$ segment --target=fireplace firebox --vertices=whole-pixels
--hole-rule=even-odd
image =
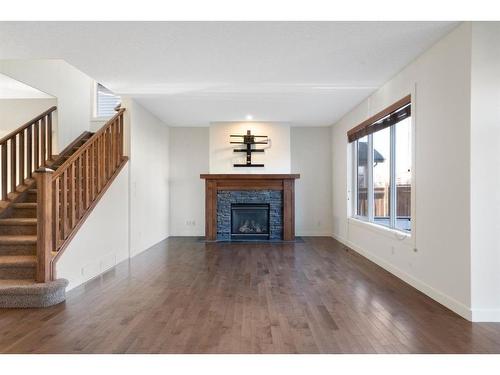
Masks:
[[[231,206],[231,240],[264,240],[269,239],[270,232],[269,227],[270,204],[250,203],[233,203]]]

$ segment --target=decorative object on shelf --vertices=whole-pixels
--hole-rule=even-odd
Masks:
[[[234,149],[234,152],[246,152],[246,164],[233,164],[234,167],[264,167],[264,164],[252,164],[251,158],[253,152],[264,152],[264,149],[260,149],[252,148],[252,145],[264,144],[268,144],[268,137],[266,136],[252,135],[250,130],[247,130],[246,135],[230,135],[230,137],[239,137],[243,139],[242,141],[231,141],[230,144],[239,144],[246,145],[246,149]],[[262,140],[255,140],[260,139]]]

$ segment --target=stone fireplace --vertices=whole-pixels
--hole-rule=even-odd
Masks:
[[[217,240],[281,240],[283,236],[283,205],[282,192],[277,190],[221,190],[217,192]]]
[[[206,222],[206,239],[212,241],[217,240],[221,241],[240,240],[281,240],[290,241],[295,239],[294,192],[294,181],[300,176],[296,174],[285,174],[281,175],[271,174],[229,174],[225,175],[207,174],[199,176],[206,180],[206,206],[205,210]]]

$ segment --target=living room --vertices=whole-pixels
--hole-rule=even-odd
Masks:
[[[498,143],[500,76],[500,22],[468,21],[128,21],[0,21],[0,30],[0,314],[0,353],[90,354],[369,354],[445,354],[496,353],[500,352],[500,271],[498,234],[500,189]]]

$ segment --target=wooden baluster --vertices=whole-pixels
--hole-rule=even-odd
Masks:
[[[68,194],[69,204],[69,214],[70,222],[69,226],[72,230],[76,224],[75,198],[75,163],[72,163],[69,167],[69,190]]]
[[[41,137],[41,158],[40,162],[41,166],[45,166],[46,164],[46,119],[44,116],[41,120],[41,125],[40,129]]]
[[[52,117],[52,113],[50,113],[47,118],[47,151],[48,159],[52,160]]]
[[[98,192],[100,192],[104,184],[105,176],[105,142],[104,140],[105,136],[105,132],[103,132],[103,133],[99,138],[99,151],[98,153],[99,157],[100,177],[100,181],[98,189]]]
[[[53,190],[54,196],[54,223],[53,227],[54,239],[54,244],[53,248],[55,251],[59,248],[61,240],[61,207],[60,200],[61,196],[60,183],[61,178],[59,175],[54,182],[54,192]]]
[[[37,169],[35,177],[37,184],[37,264],[36,281],[40,283],[46,282],[51,279],[51,268],[50,270],[53,238],[52,227],[52,176],[53,170],[47,168]]]
[[[102,170],[101,181],[100,190],[105,185],[106,177],[106,131],[104,131],[101,138],[101,152]]]
[[[75,169],[75,216],[77,220],[81,217],[82,210],[81,203],[81,195],[82,197],[81,190],[82,186],[81,179],[81,170],[82,172],[81,165],[81,158],[79,157],[74,161]],[[74,226],[77,223],[75,222]]]
[[[99,161],[99,179],[98,192],[99,194],[104,184],[105,176],[105,156],[104,152],[105,148],[104,143],[104,135],[103,135],[99,137],[99,149],[98,153]]]
[[[90,176],[91,174],[90,182],[90,186],[91,192],[90,197],[91,201],[94,201],[96,193],[96,186],[97,182],[96,171],[96,164],[97,164],[95,156],[96,144],[95,140],[89,147],[90,151]]]
[[[123,116],[123,112],[119,117],[119,153],[120,163],[124,154],[123,147],[124,135]]]
[[[16,176],[17,172],[17,160],[16,155],[17,147],[16,142],[16,138],[15,135],[12,139],[11,137],[10,146],[10,192],[16,192],[17,182]]]
[[[34,125],[34,164],[33,169],[38,169],[39,165],[40,167],[39,160],[39,122],[37,121]]]
[[[95,184],[96,188],[96,195],[97,195],[99,191],[100,181],[100,173],[101,175],[100,166],[100,138],[97,138],[95,142],[95,163],[96,172],[95,170],[96,176],[96,180]]]
[[[84,164],[84,170],[83,168],[84,176],[84,187],[83,202],[84,200],[83,206],[85,210],[89,207],[89,148],[87,148],[84,153],[84,158],[83,156]]]
[[[7,170],[7,142],[5,142],[1,144],[1,176],[2,200],[6,200],[7,196],[7,181],[8,177]]]
[[[112,126],[110,126],[109,133],[109,170],[108,179],[110,179],[113,174],[114,170],[113,157],[113,135]]]
[[[110,152],[110,157],[111,175],[112,175],[114,171],[115,167],[115,155],[114,150],[115,152],[114,141],[114,125],[116,121],[115,119],[111,124],[110,127],[110,145],[111,143]]]
[[[118,138],[119,134],[119,118],[117,118],[114,128],[114,140],[115,148],[114,152],[115,158],[115,169],[117,168],[120,163],[119,162],[119,156],[118,152],[119,148]]]
[[[120,118],[118,118],[116,130],[116,138],[117,148],[116,152],[117,156],[117,166],[120,165],[121,161],[120,152]]]
[[[33,156],[32,153],[33,149],[32,140],[32,126],[27,127],[27,137],[26,141],[27,145],[26,150],[27,170],[27,178],[31,178],[33,169],[32,164],[33,166],[33,159],[32,161]]]
[[[96,198],[98,193],[99,179],[99,159],[98,155],[99,145],[99,141],[97,138],[94,143],[94,170],[95,176],[94,187],[95,189],[94,194],[94,198]]]
[[[19,135],[19,184],[24,184],[25,178],[25,139],[24,135],[25,131],[23,130]]]
[[[106,172],[105,177],[105,181],[104,185],[106,183],[110,176],[110,132],[108,127],[105,132],[105,168]]]
[[[68,171],[67,169],[63,171],[62,178],[62,209],[61,207],[62,213],[62,226],[63,236],[62,234],[63,240],[67,238],[69,234],[68,208]]]

